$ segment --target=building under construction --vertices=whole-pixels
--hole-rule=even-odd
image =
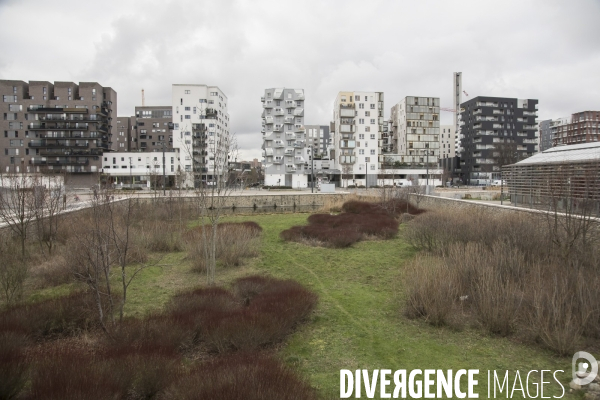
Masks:
[[[519,162],[502,168],[502,173],[510,194],[511,203],[516,206],[571,213],[577,213],[600,216],[600,142],[555,147]]]

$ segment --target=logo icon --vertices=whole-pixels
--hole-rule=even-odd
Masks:
[[[590,354],[583,351],[579,351],[574,354],[572,361],[572,372],[573,382],[581,386],[586,385],[590,383],[595,379],[598,374],[598,363],[594,357]],[[588,362],[582,362],[576,363],[580,359],[584,359]],[[588,372],[588,367],[590,369]]]

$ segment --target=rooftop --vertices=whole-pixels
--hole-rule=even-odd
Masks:
[[[572,145],[558,146],[544,151],[515,164],[519,165],[539,164],[556,163],[576,162],[595,161],[600,161],[600,142],[591,142]]]

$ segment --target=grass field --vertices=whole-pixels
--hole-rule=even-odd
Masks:
[[[325,398],[339,398],[340,369],[444,369],[479,369],[479,398],[487,398],[487,370],[510,371],[511,381],[515,370],[520,370],[523,379],[529,370],[565,370],[557,375],[568,390],[571,372],[570,359],[556,357],[541,348],[519,344],[512,340],[490,336],[473,329],[458,331],[442,328],[434,328],[419,320],[410,320],[402,315],[403,286],[402,281],[403,264],[416,254],[401,238],[384,241],[361,242],[348,249],[313,248],[297,243],[285,243],[278,237],[281,231],[295,225],[306,223],[307,214],[277,214],[251,217],[236,216],[227,219],[233,221],[254,220],[264,228],[260,256],[246,262],[245,266],[216,273],[218,283],[226,283],[236,277],[258,272],[272,275],[276,277],[296,279],[319,294],[320,300],[313,317],[287,340],[277,351],[284,362],[298,369]],[[173,253],[160,260],[161,266],[148,269],[132,284],[126,311],[128,315],[140,316],[149,311],[160,309],[171,296],[179,290],[204,284],[205,277],[189,272],[189,265],[184,253]],[[546,386],[544,396],[561,395],[560,387],[556,384]],[[520,398],[520,392],[516,392],[512,398]]]

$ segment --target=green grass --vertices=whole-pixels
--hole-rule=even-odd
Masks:
[[[404,265],[416,252],[399,237],[393,240],[361,242],[348,249],[333,249],[309,247],[303,244],[283,242],[278,236],[281,231],[294,225],[305,224],[308,214],[274,214],[270,215],[227,217],[228,221],[254,220],[264,228],[259,257],[247,261],[243,267],[217,271],[217,284],[227,284],[237,277],[254,273],[264,273],[280,278],[296,279],[319,294],[319,305],[310,320],[299,328],[278,350],[281,360],[298,370],[326,398],[339,398],[340,369],[407,369],[480,369],[478,390],[481,398],[487,397],[487,370],[511,371],[511,380],[516,369],[524,376],[531,369],[565,370],[558,376],[567,388],[571,372],[570,359],[556,357],[539,347],[518,343],[514,340],[490,336],[479,330],[469,329],[461,331],[432,327],[420,320],[410,320],[402,315],[402,300],[404,296],[402,273]],[[161,266],[149,268],[142,272],[131,285],[125,312],[131,316],[141,316],[151,311],[160,310],[174,293],[205,284],[205,277],[192,272],[184,253],[172,253],[160,259]],[[555,384],[548,387],[544,395],[561,395],[559,387]],[[50,290],[63,291],[67,289],[58,287]],[[519,398],[520,392],[516,392],[513,398]]]
[[[237,217],[229,220],[252,219],[260,223],[264,230],[261,256],[251,262],[253,269],[278,277],[295,279],[316,291],[320,297],[319,305],[312,320],[300,328],[280,351],[281,359],[300,370],[325,397],[339,397],[339,369],[444,369],[480,369],[478,389],[482,397],[487,397],[487,370],[510,371],[512,381],[515,369],[525,373],[534,369],[562,369],[566,373],[557,375],[567,388],[571,371],[570,360],[553,356],[550,352],[533,346],[516,343],[509,339],[490,336],[480,331],[467,329],[459,332],[443,328],[434,328],[419,320],[410,320],[402,315],[402,299],[404,295],[401,276],[403,264],[416,254],[401,238],[387,241],[361,242],[349,249],[315,248],[296,243],[285,243],[279,237],[279,232],[293,225],[305,224],[307,215],[303,214],[271,215],[251,218]],[[560,395],[561,389],[556,384],[547,387],[548,393]],[[515,392],[514,398],[519,398],[520,392]]]

